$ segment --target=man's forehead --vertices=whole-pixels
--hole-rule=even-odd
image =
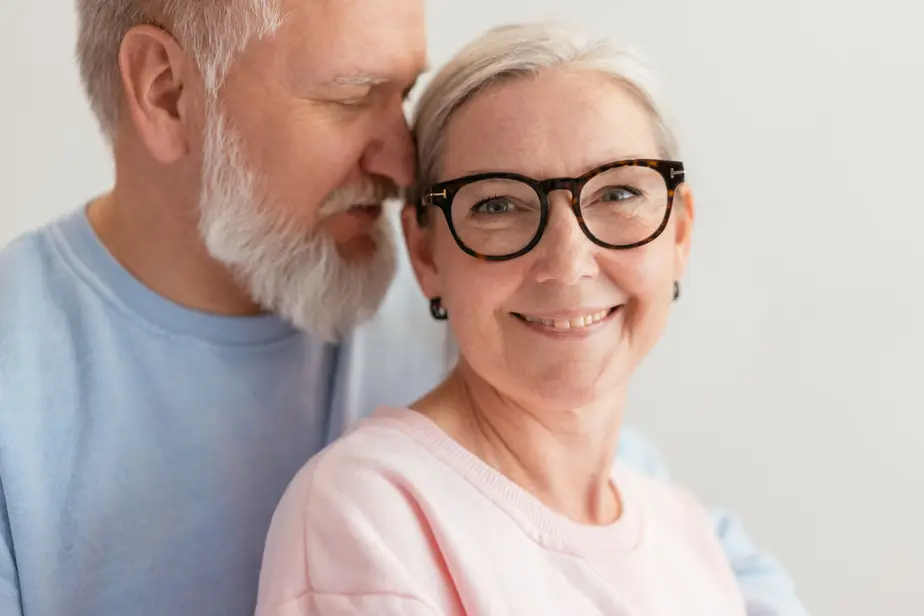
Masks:
[[[286,23],[280,33],[281,41],[296,60],[319,81],[372,84],[391,82],[409,84],[426,68],[426,39],[424,33],[423,13],[419,0],[302,0],[300,6],[287,16]]]

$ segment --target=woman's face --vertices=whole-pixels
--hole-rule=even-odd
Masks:
[[[414,266],[426,297],[441,297],[466,366],[505,396],[531,407],[566,410],[589,404],[608,391],[624,388],[630,375],[656,342],[664,328],[673,296],[673,282],[680,279],[687,257],[692,216],[692,199],[684,185],[677,192],[669,226],[656,240],[635,249],[613,250],[596,246],[582,231],[570,205],[570,194],[562,189],[551,193],[548,225],[538,245],[523,256],[502,262],[481,261],[463,252],[454,241],[441,211],[431,207],[426,230],[405,224]],[[449,122],[439,182],[483,172],[514,172],[538,179],[579,176],[600,165],[630,158],[661,158],[650,114],[621,84],[600,73],[551,70],[534,77],[520,78],[492,86],[461,107]]]

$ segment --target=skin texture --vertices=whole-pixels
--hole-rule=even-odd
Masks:
[[[681,278],[687,261],[693,217],[693,194],[682,184],[668,228],[656,241],[631,250],[608,250],[594,245],[581,231],[569,203],[570,195],[562,191],[551,194],[549,225],[539,245],[524,256],[505,262],[484,262],[468,256],[457,247],[441,214],[433,215],[423,230],[405,215],[405,228],[416,274],[427,297],[441,297],[463,358],[446,383],[415,405],[457,440],[556,510],[581,523],[608,523],[619,516],[619,499],[609,480],[629,378],[663,332],[672,302],[672,283]],[[539,179],[579,175],[601,164],[629,158],[661,158],[649,113],[619,84],[603,74],[555,69],[493,85],[462,106],[449,121],[439,182],[479,172],[502,171],[519,173]],[[591,333],[552,337],[527,325],[511,313],[542,317],[590,313],[616,306],[621,308]]]
[[[285,21],[274,36],[252,41],[235,60],[213,103],[239,139],[243,165],[257,178],[255,206],[273,211],[255,212],[306,236],[324,234],[334,241],[343,259],[359,262],[376,254],[369,235],[378,215],[377,208],[320,216],[321,206],[334,190],[367,182],[391,188],[408,185],[414,178],[412,145],[403,110],[404,97],[425,64],[424,8],[420,0],[320,0],[301,2],[281,0]],[[90,205],[89,220],[112,255],[151,289],[184,306],[216,314],[245,315],[264,311],[245,284],[209,252],[198,228],[203,180],[204,147],[210,109],[201,74],[180,43],[158,28],[145,26],[133,28],[123,39],[119,58],[124,87],[124,113],[115,144],[116,183],[113,191]]]

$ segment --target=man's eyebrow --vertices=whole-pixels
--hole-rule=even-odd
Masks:
[[[397,81],[394,78],[378,74],[362,72],[358,72],[336,77],[330,81],[330,85],[339,86],[376,86],[391,83]],[[417,74],[403,92],[404,97],[418,84],[420,77],[430,69],[428,64]]]
[[[387,83],[392,80],[383,76],[364,73],[354,73],[356,74],[345,75],[336,77],[330,81],[331,85],[352,86],[374,86]]]

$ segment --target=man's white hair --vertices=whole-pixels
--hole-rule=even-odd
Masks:
[[[141,25],[153,25],[163,28],[174,36],[196,63],[203,77],[206,93],[215,96],[233,60],[252,39],[270,35],[278,29],[282,19],[276,0],[77,0],[78,33],[76,51],[82,80],[92,108],[107,139],[113,143],[120,118],[123,91],[118,59],[122,39],[131,28]]]
[[[415,203],[422,190],[437,181],[445,146],[446,130],[454,112],[488,86],[558,68],[599,72],[609,76],[623,85],[649,110],[663,157],[674,158],[678,155],[675,137],[658,102],[653,78],[640,57],[629,48],[607,39],[594,39],[575,25],[556,22],[541,22],[501,26],[490,30],[464,47],[434,77],[420,98],[416,111],[413,128],[418,148],[418,175],[416,187],[410,194]]]

